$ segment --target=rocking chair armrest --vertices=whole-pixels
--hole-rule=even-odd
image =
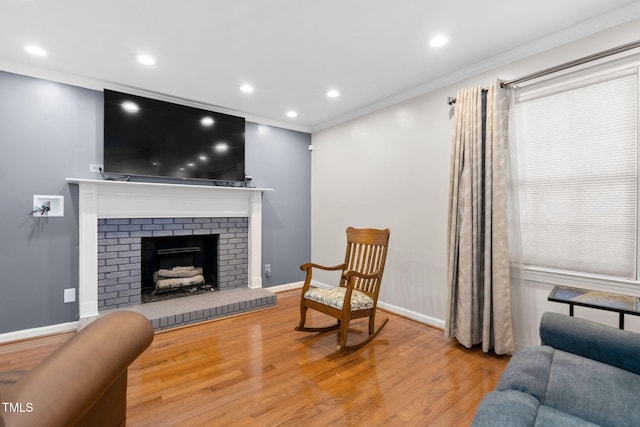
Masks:
[[[354,278],[368,279],[372,279],[379,275],[379,271],[367,274],[352,270],[348,270],[342,275],[346,281],[346,289],[343,306],[346,310],[350,310],[351,304],[351,298],[355,285]]]
[[[379,273],[379,271],[376,271],[372,273],[368,274],[361,273],[353,270],[349,270],[344,273],[344,276],[345,280],[349,281],[351,277],[355,277],[363,279],[371,279],[376,277]]]
[[[301,264],[300,269],[304,271],[308,270],[312,268],[315,268],[323,270],[330,271],[343,270],[346,266],[347,265],[343,263],[339,265],[330,267],[308,262],[308,263]]]
[[[312,274],[313,268],[329,271],[343,270],[347,266],[344,263],[337,266],[329,267],[309,262],[301,265],[300,268],[301,270],[306,271],[306,276],[302,291],[303,295],[309,288],[311,283],[312,278]]]

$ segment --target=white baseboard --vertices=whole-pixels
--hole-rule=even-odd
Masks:
[[[299,282],[296,282],[274,286],[263,288],[264,289],[275,293],[282,292],[295,289],[301,289],[304,283],[303,281]]]
[[[445,321],[440,319],[435,318],[419,313],[379,301],[377,306],[382,309],[390,312],[430,326],[444,330],[445,325]]]
[[[335,285],[330,285],[320,282],[313,280],[312,279],[311,284],[312,286],[320,288],[330,289],[335,287]]]
[[[12,341],[16,341],[31,338],[63,332],[75,331],[78,329],[79,321],[70,322],[29,329],[0,334],[0,343],[4,343]]]
[[[270,291],[275,293],[287,291],[289,290],[300,289],[304,286],[304,281],[299,281],[301,282],[296,282],[274,286],[263,288]],[[312,286],[322,288],[329,288],[334,287],[320,282],[319,282],[312,280],[311,283]]]

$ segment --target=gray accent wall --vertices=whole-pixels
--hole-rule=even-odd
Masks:
[[[77,187],[68,185],[65,177],[100,179],[99,175],[89,172],[89,163],[102,163],[103,119],[103,92],[0,71],[0,334],[15,331],[66,323],[78,320],[78,304],[63,302],[64,289],[71,288],[78,289],[78,202]],[[263,217],[263,262],[272,264],[273,276],[264,279],[264,287],[299,281],[303,279],[298,267],[310,255],[310,156],[307,148],[310,143],[309,134],[255,124],[247,122],[246,141],[247,174],[252,175],[257,186],[275,189],[264,196]],[[34,218],[27,213],[32,207],[33,195],[64,195],[64,217]]]
[[[253,177],[256,187],[274,189],[263,193],[263,223],[262,268],[263,287],[292,283],[304,280],[304,275],[299,268],[301,264],[310,261],[311,247],[311,153],[308,148],[311,143],[311,134],[293,131],[280,128],[247,122],[246,127],[246,174]],[[265,264],[271,264],[272,277],[266,277],[264,270]]]
[[[73,189],[65,182],[65,178],[74,176],[92,178],[87,165],[96,162],[98,147],[102,148],[102,93],[14,74],[0,72],[0,201],[0,333],[74,321],[78,319],[78,302],[63,304],[64,288],[78,288],[78,234],[77,189]],[[32,207],[33,195],[64,195],[64,217],[34,218],[27,214]]]

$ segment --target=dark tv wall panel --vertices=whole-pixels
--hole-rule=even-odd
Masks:
[[[0,198],[0,334],[76,321],[78,317],[78,303],[63,304],[64,288],[78,288],[78,200],[76,187],[66,184],[65,177],[90,178],[95,179],[100,176],[88,171],[89,163],[102,163],[103,113],[103,96],[101,92],[0,71]],[[257,186],[275,188],[264,196],[263,213],[263,263],[271,263],[273,276],[262,279],[265,287],[303,280],[298,266],[310,258],[310,171],[309,134],[247,123],[246,134],[246,172],[254,177]],[[27,215],[34,194],[61,195],[65,197],[65,216],[61,218],[33,218]]]

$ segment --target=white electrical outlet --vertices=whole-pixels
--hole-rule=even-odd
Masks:
[[[103,167],[103,165],[99,164],[90,164],[89,166],[89,170],[90,172],[99,173],[104,170]]]
[[[64,303],[69,303],[74,302],[76,301],[76,297],[75,288],[66,288],[68,289],[64,289]]]
[[[265,275],[268,277],[272,276],[271,275],[271,265],[269,264],[265,264]]]

